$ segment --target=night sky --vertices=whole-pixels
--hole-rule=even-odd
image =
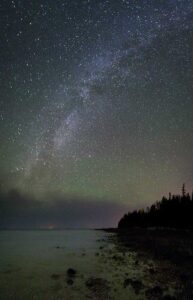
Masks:
[[[22,218],[31,216],[31,225],[35,217],[39,227],[41,223],[65,226],[113,226],[127,210],[145,207],[170,192],[179,194],[182,183],[186,183],[190,190],[193,186],[193,0],[187,0],[62,0],[33,1],[17,0],[5,0],[0,2],[0,26],[1,30],[0,55],[0,172],[2,217],[5,223],[16,224],[15,210],[19,216],[23,208]],[[20,218],[21,224],[26,225],[27,221]]]

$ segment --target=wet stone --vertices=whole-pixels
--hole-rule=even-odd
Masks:
[[[146,291],[145,295],[147,295],[145,296],[149,298],[147,299],[155,299],[160,298],[163,294],[163,289],[159,286],[158,285],[154,287],[147,290]]]
[[[136,267],[138,264],[139,266],[139,261],[137,259],[135,262]]]
[[[137,280],[133,280],[131,283],[131,285],[133,288],[136,294],[140,294],[139,293],[144,287],[143,283],[141,281]]]
[[[162,300],[177,300],[175,296],[168,295],[164,295],[166,296],[162,297]]]
[[[68,285],[73,285],[73,283],[74,283],[72,279],[68,279],[67,282]]]
[[[118,262],[124,262],[124,261],[123,257],[117,255],[113,255],[112,258],[114,260]]]
[[[123,283],[124,288],[125,288],[131,284],[132,280],[133,279],[128,278],[124,280],[124,285]]]
[[[144,287],[143,283],[141,281],[128,278],[126,279],[125,280],[123,285],[125,289],[127,286],[132,286],[132,287],[134,290],[136,294],[140,294],[139,293]]]
[[[85,283],[85,284],[89,290],[90,290],[94,297],[96,297],[98,299],[108,299],[108,294],[110,289],[108,283],[108,281],[104,279],[100,278],[94,278],[90,277]]]
[[[69,268],[67,271],[67,275],[70,277],[75,277],[77,272],[75,272],[77,271],[72,268]]]

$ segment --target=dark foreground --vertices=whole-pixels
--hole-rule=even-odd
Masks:
[[[53,231],[0,231],[0,300],[84,300],[88,299],[101,300],[189,300],[193,299],[193,244],[192,231],[155,230],[133,229],[127,231],[107,230],[75,230]]]
[[[109,232],[113,232],[116,234],[111,238],[115,239],[119,251],[123,256],[130,251],[136,253],[135,268],[139,268],[144,266],[144,272],[142,277],[131,277],[129,273],[125,278],[125,282],[124,287],[129,286],[133,288],[136,294],[138,294],[144,290],[142,298],[153,299],[174,300],[176,299],[183,300],[189,300],[193,299],[193,231],[191,230],[154,229],[146,229],[132,228],[134,229],[122,230],[118,230],[110,229]]]

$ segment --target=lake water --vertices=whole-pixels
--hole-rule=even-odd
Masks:
[[[145,300],[144,290],[140,286],[139,281],[149,285],[149,279],[146,275],[147,266],[142,262],[136,265],[136,253],[129,250],[120,249],[117,245],[114,238],[114,234],[95,230],[68,230],[60,231],[51,230],[47,231],[0,231],[0,300],[74,300],[97,299],[101,300],[114,299],[124,300],[133,299]],[[128,276],[138,280],[138,286],[135,285],[125,286],[125,280]],[[68,274],[69,267],[76,271],[75,275]]]

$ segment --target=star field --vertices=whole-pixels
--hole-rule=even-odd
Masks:
[[[169,0],[165,1],[141,0],[115,0],[33,1],[16,0],[18,1],[1,1],[0,89],[1,93],[0,106],[0,155],[1,159],[0,174],[1,186],[3,190],[16,189],[22,193],[33,196],[38,199],[52,198],[50,195],[79,197],[83,199],[97,199],[104,202],[111,200],[131,208],[143,207],[159,199],[165,193],[178,191],[184,181],[191,189],[193,184],[193,4],[191,0]]]

